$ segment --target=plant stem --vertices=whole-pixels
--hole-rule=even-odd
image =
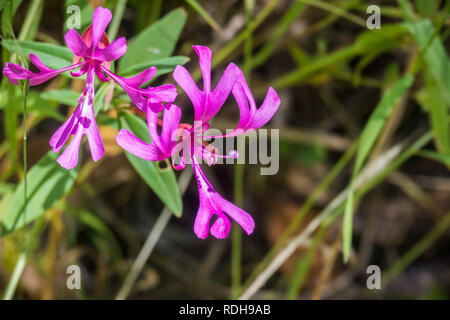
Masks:
[[[241,270],[242,260],[242,232],[239,225],[233,222],[231,250],[231,299],[237,299],[241,290],[242,274]],[[234,203],[238,206],[242,206],[243,202],[244,174],[245,168],[244,164],[236,163],[234,174]],[[246,39],[244,43],[244,73],[247,79],[247,82],[250,82],[250,75],[252,59],[252,54],[253,38],[251,33]],[[254,0],[245,0],[246,18],[247,27],[252,23],[254,4]]]
[[[318,214],[299,234],[289,241],[285,247],[273,257],[268,265],[255,278],[240,297],[239,299],[247,300],[253,296],[266,282],[284,263],[295,251],[298,247],[304,243],[308,238],[322,223],[328,219],[336,219],[343,211],[346,199],[349,193],[347,188],[332,200],[327,207]],[[390,149],[384,154],[376,159],[361,172],[355,182],[355,190],[359,189],[356,195],[356,200],[360,198],[384,179],[391,172],[397,168],[432,140],[432,133],[428,132],[413,141],[415,142],[404,150],[406,142],[395,146]],[[416,137],[411,137],[404,141],[409,141]]]
[[[115,9],[113,18],[110,26],[108,32],[108,37],[111,42],[114,40],[117,34],[123,15],[126,6],[127,0],[118,0]]]
[[[45,219],[45,215],[42,215],[36,223],[34,224],[30,234],[26,243],[21,252],[17,261],[12,275],[9,281],[2,300],[11,300],[16,290],[19,281],[24,269],[29,254],[32,250],[33,246]]]
[[[34,36],[32,26],[38,24],[39,22],[40,21],[36,22],[36,19],[40,20],[41,14],[38,14],[39,10],[41,10],[43,1],[41,0],[33,0],[31,3],[29,8],[24,22],[22,28],[18,37],[18,40],[30,40],[34,38]],[[34,31],[38,30],[36,28]]]
[[[397,275],[408,266],[415,260],[427,249],[450,227],[450,212],[448,212],[425,236],[403,255],[385,272],[382,281],[382,286],[386,285],[389,281]]]
[[[157,21],[160,16],[162,4],[162,0],[152,0],[151,3],[150,13],[149,18],[149,25]]]
[[[220,26],[208,12],[195,0],[184,0],[201,16],[218,34],[222,34],[223,30]]]
[[[173,214],[168,207],[165,207],[159,216],[155,224],[151,230],[132,267],[115,298],[117,300],[126,300],[139,275],[144,267],[164,230]],[[192,171],[183,171],[178,181],[180,192],[182,195],[186,190],[192,177]]]
[[[239,295],[241,284],[241,272],[242,232],[239,225],[233,221],[231,244],[231,298],[236,299]],[[243,164],[236,164],[234,174],[234,201],[237,206],[242,206],[243,200],[243,177],[245,168]]]
[[[275,244],[258,265],[247,280],[245,282],[245,286],[251,285],[250,284],[263,269],[264,270],[276,254],[285,244],[289,237],[291,237],[302,221],[305,216],[313,207],[318,198],[323,194],[345,167],[353,156],[356,150],[358,144],[358,140],[355,140],[330,171],[324,179],[320,183],[307,199],[303,205],[294,217],[287,228],[283,232]]]
[[[245,40],[253,33],[270,14],[275,8],[280,1],[281,0],[270,0],[267,4],[251,22],[247,26],[247,27],[232,40],[214,55],[212,63],[212,68],[216,67],[219,64],[224,60]],[[198,80],[201,75],[200,69],[198,69],[192,74],[193,80]]]

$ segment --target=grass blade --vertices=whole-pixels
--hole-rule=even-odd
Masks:
[[[352,239],[353,203],[353,196],[354,190],[353,186],[354,180],[360,171],[364,162],[367,158],[385,123],[397,104],[398,100],[402,97],[412,84],[414,79],[411,75],[405,75],[405,76],[393,84],[392,88],[386,92],[370,117],[367,124],[363,130],[359,144],[353,173],[353,177],[349,189],[349,195],[346,202],[343,223],[343,228],[342,232],[343,236],[343,254],[344,262],[348,262]]]

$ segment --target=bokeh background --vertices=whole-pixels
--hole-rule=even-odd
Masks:
[[[89,25],[93,9],[100,4],[122,14],[116,35],[133,39],[171,13],[172,20],[164,24],[158,36],[142,43],[142,50],[158,47],[160,41],[173,40],[174,48],[170,55],[188,57],[185,67],[198,74],[197,58],[191,46],[197,44],[209,46],[213,52],[213,83],[217,82],[229,61],[238,64],[244,71],[257,101],[261,103],[268,87],[273,85],[282,99],[281,107],[267,127],[280,129],[280,169],[276,176],[260,176],[260,165],[219,165],[206,169],[206,173],[219,192],[252,214],[256,222],[255,232],[250,236],[240,234],[238,226],[226,240],[199,240],[192,231],[198,203],[197,186],[187,173],[180,179],[187,187],[182,196],[183,208],[181,218],[162,216],[164,204],[133,167],[115,142],[117,110],[129,105],[116,90],[109,109],[102,110],[97,118],[106,150],[105,158],[95,164],[90,158],[87,147],[72,185],[31,223],[0,237],[0,294],[6,295],[19,261],[27,262],[11,296],[17,299],[115,299],[120,291],[131,299],[227,299],[241,296],[288,245],[294,245],[292,253],[250,297],[262,299],[447,299],[450,291],[450,175],[449,96],[449,2],[437,0],[393,1],[332,0],[164,1],[77,1],[28,1],[2,1],[2,64],[20,56],[6,41],[29,40],[64,46],[68,5],[76,4],[82,8],[81,31]],[[74,107],[73,93],[82,90],[82,81],[60,76],[28,92],[27,137],[28,171],[49,151],[48,139]],[[14,203],[14,192],[24,177],[23,154],[23,93],[3,78],[0,95],[0,222]],[[343,262],[342,215],[345,210],[346,191],[354,175],[366,178],[355,190],[352,250],[347,263]],[[231,128],[238,120],[238,108],[230,98],[213,123],[219,128]],[[82,290],[68,290],[66,267],[74,264],[81,267]],[[381,270],[381,290],[369,290],[366,285],[368,265],[378,265]],[[378,5],[381,10],[381,29],[369,30],[366,23],[371,14],[366,12],[369,5]],[[147,259],[136,259],[152,229],[157,235],[156,246]],[[192,106],[180,89],[177,103],[184,111],[183,121],[190,122],[193,116]],[[133,265],[144,262],[135,282],[125,284]],[[363,168],[355,173],[355,160],[362,152],[363,146],[368,146]],[[404,75],[412,77],[412,84],[403,90],[392,89]],[[174,82],[170,72],[160,76],[152,85]],[[385,110],[374,117],[374,110]]]

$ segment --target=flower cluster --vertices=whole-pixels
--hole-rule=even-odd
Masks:
[[[78,77],[86,73],[86,81],[84,89],[78,101],[78,106],[70,118],[55,132],[50,141],[50,146],[58,153],[71,135],[75,136],[57,160],[66,169],[74,168],[78,161],[78,151],[83,135],[87,137],[93,160],[96,161],[104,155],[104,147],[95,120],[93,105],[95,75],[102,81],[114,81],[122,87],[136,106],[146,113],[151,143],[147,143],[141,140],[130,131],[123,129],[119,131],[116,140],[122,148],[139,157],[151,161],[160,161],[171,157],[173,167],[178,170],[183,169],[188,162],[192,165],[199,192],[199,206],[193,230],[199,238],[205,239],[210,232],[214,237],[221,239],[227,236],[231,227],[230,217],[237,222],[248,234],[252,234],[255,224],[253,218],[246,212],[218,194],[206,177],[199,164],[204,160],[210,166],[216,163],[218,158],[237,157],[237,151],[222,155],[206,141],[240,135],[264,126],[272,117],[280,105],[280,100],[274,89],[270,87],[261,106],[258,108],[242,72],[233,62],[228,65],[215,89],[211,91],[211,50],[203,46],[192,46],[198,56],[203,80],[203,91],[198,88],[188,71],[183,66],[177,66],[173,73],[174,79],[191,100],[194,110],[194,125],[181,123],[181,109],[173,103],[177,95],[175,85],[165,85],[157,87],[140,88],[157,72],[154,66],[131,78],[123,78],[110,72],[110,62],[119,58],[126,52],[126,40],[121,37],[110,44],[104,31],[111,20],[111,12],[99,6],[94,13],[92,25],[80,36],[73,28],[65,34],[66,43],[74,54],[73,65],[56,70],[46,67],[36,55],[30,54],[30,61],[39,69],[39,73],[34,73],[15,64],[7,63],[2,73],[13,83],[17,84],[17,80],[28,79],[31,86],[40,84],[65,71],[71,71],[71,76]],[[240,120],[236,128],[226,135],[214,136],[207,136],[203,134],[210,126],[210,122],[220,110],[231,93],[239,108]],[[162,121],[158,120],[158,113],[163,111]],[[211,227],[211,220],[216,217]]]
[[[34,54],[30,54],[30,61],[40,72],[35,73],[25,69],[19,65],[11,63],[7,63],[2,73],[14,84],[18,84],[18,80],[28,80],[30,86],[36,86],[66,71],[70,71],[72,76],[79,77],[86,74],[86,80],[84,89],[77,101],[78,105],[71,116],[53,135],[50,140],[50,145],[55,152],[59,152],[66,143],[70,136],[74,136],[62,154],[57,160],[61,166],[67,169],[71,169],[77,166],[80,143],[85,134],[87,138],[93,160],[97,161],[103,157],[105,150],[95,119],[93,104],[95,95],[94,88],[95,75],[100,81],[107,82],[112,79],[123,88],[135,105],[143,111],[147,111],[148,101],[152,102],[151,107],[162,106],[161,102],[173,102],[176,97],[176,87],[172,85],[166,85],[154,88],[150,87],[144,89],[139,88],[151,79],[157,71],[155,67],[150,68],[131,78],[123,78],[110,72],[110,62],[123,56],[127,49],[126,40],[123,36],[110,44],[105,31],[112,17],[110,10],[98,6],[93,15],[92,25],[87,28],[81,37],[75,29],[69,29],[65,35],[66,44],[74,54],[73,65],[55,70],[48,67]],[[160,111],[154,108],[155,112]]]

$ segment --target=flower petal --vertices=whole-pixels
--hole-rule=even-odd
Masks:
[[[137,137],[131,132],[125,129],[121,129],[116,137],[117,142],[122,148],[140,158],[150,161],[158,161],[163,160],[167,158],[167,156],[154,146],[143,141]]]
[[[175,145],[177,142],[174,136],[175,135],[180,121],[181,115],[181,110],[177,105],[172,104],[169,110],[165,109],[163,118],[163,122],[161,134],[161,143],[165,148],[167,152],[171,153],[171,146]]]
[[[240,118],[239,123],[237,127],[240,128],[245,128],[248,123],[249,123],[251,114],[247,97],[244,88],[240,82],[237,82],[233,88],[232,92],[235,99],[238,105],[240,113]]]
[[[173,102],[176,98],[177,95],[176,86],[172,84],[167,84],[156,87],[149,87],[145,89],[142,89],[143,94],[149,98],[151,103],[152,102]]]
[[[68,139],[70,135],[76,132],[77,125],[77,119],[79,116],[81,108],[81,104],[79,104],[73,113],[66,122],[56,130],[56,131],[52,136],[50,140],[50,145],[54,152],[59,152]]]
[[[139,86],[144,84],[149,78],[149,76],[154,74],[154,66],[149,71],[145,71],[131,78],[123,78],[113,73],[103,66],[101,66],[102,70],[122,87],[136,106],[140,109],[145,112],[147,111],[148,103],[159,105],[160,102],[171,102],[175,100],[176,96],[176,87],[170,84],[157,87],[149,87],[145,89],[140,88]],[[153,110],[157,112],[161,110]],[[138,81],[144,81],[141,83]]]
[[[111,11],[107,9],[100,6],[95,9],[93,16],[92,27],[92,33],[91,48],[96,49],[102,36],[111,20],[112,16]]]
[[[87,46],[77,31],[73,29],[69,29],[64,36],[66,44],[75,55],[80,56],[84,56],[86,55],[88,51],[88,47]]]
[[[193,46],[193,48],[197,54],[199,58],[200,69],[201,69],[203,80],[203,92],[208,93],[211,91],[211,51],[208,47],[204,46]]]
[[[203,239],[207,237],[209,225],[209,223],[213,215],[217,215],[217,219],[211,228],[211,233],[217,238],[221,239],[226,237],[231,227],[227,217],[223,214],[225,213],[238,223],[243,228],[247,234],[251,234],[253,232],[255,224],[253,218],[246,212],[232,203],[226,200],[216,192],[204,174],[195,156],[191,157],[194,173],[197,181],[200,203],[194,226],[194,231],[198,237]]]
[[[175,80],[185,92],[188,96],[192,103],[195,111],[195,119],[200,118],[203,113],[203,101],[204,99],[203,94],[198,88],[188,71],[182,66],[177,66],[173,72],[173,76]]]
[[[16,85],[18,85],[18,81],[16,80],[23,80],[28,79],[34,75],[36,74],[32,72],[26,69],[25,69],[19,65],[11,63],[6,63],[4,68],[3,71],[3,75],[12,83]]]
[[[58,157],[57,162],[63,167],[69,170],[74,168],[77,165],[78,161],[79,149],[80,145],[83,135],[81,130],[78,130],[71,141],[62,154]]]
[[[98,51],[98,55],[96,52],[96,58],[103,61],[112,61],[117,59],[124,55],[126,53],[127,49],[126,38],[122,37],[116,40],[104,49],[99,49]]]
[[[231,228],[231,223],[227,217],[223,214],[220,214],[210,229],[212,235],[218,239],[225,239],[228,235]]]
[[[127,84],[131,86],[136,86],[138,87],[147,82],[156,74],[157,68],[153,66],[153,67],[148,68],[136,75],[130,78],[126,79]]]
[[[234,63],[230,63],[224,73],[216,87],[207,97],[207,109],[205,110],[201,120],[204,122],[207,122],[215,116],[223,105],[228,97],[241,71]]]
[[[197,213],[194,224],[194,231],[198,238],[203,239],[207,238],[207,237],[209,233],[209,228],[210,220],[212,215],[211,212],[212,212],[211,208],[203,206],[200,206],[197,212]]]
[[[105,151],[102,139],[100,135],[99,130],[96,123],[93,107],[94,106],[90,105],[90,109],[88,113],[89,116],[89,122],[85,128],[85,133],[88,140],[90,150],[92,158],[95,162],[102,158],[104,155]],[[88,120],[85,117],[84,121]]]
[[[223,198],[217,193],[214,199],[220,208],[241,226],[249,236],[253,232],[255,225],[253,218],[246,212],[232,203],[228,201]]]
[[[280,105],[281,101],[278,95],[275,90],[271,86],[269,88],[264,101],[260,108],[256,112],[252,118],[247,126],[247,129],[257,129],[265,125],[273,116],[278,109]]]
[[[12,83],[17,85],[17,80],[21,80],[28,79],[30,86],[35,86],[40,84],[58,75],[63,72],[72,70],[79,67],[83,65],[83,63],[73,65],[63,68],[54,70],[50,68],[43,64],[39,58],[33,54],[29,54],[30,60],[39,70],[38,74],[23,68],[19,65],[10,63],[6,63],[3,73]]]

